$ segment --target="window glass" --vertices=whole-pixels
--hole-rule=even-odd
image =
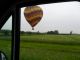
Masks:
[[[20,37],[20,60],[80,60],[80,53],[79,55],[80,49],[80,27],[79,29],[80,25],[80,2],[72,1],[74,2],[68,2],[54,3],[50,4],[36,5],[38,6],[42,9],[42,13],[41,11],[39,8],[35,8],[31,9],[32,7],[32,5],[29,9],[29,7],[25,7],[21,8],[21,27],[20,32],[21,30]],[[40,14],[42,14],[43,11],[43,15]],[[41,18],[41,20],[38,19]]]
[[[1,29],[0,32],[0,51],[2,51],[7,55],[8,59],[9,60],[11,60],[11,40],[12,36],[11,38],[12,25],[12,16],[10,16],[10,17]]]

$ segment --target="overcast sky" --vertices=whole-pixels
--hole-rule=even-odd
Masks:
[[[25,6],[24,8],[21,8],[21,31],[33,31],[33,32],[37,31],[44,32],[57,30],[61,33],[70,33],[68,32],[73,31],[73,33],[80,33],[80,2],[65,2],[61,3],[55,3],[51,4],[39,5],[42,9],[43,11],[43,16],[41,20],[34,28],[34,30],[32,30],[32,28],[29,23],[25,20],[24,13]],[[4,26],[4,28],[3,29],[7,27],[7,29],[11,27],[8,27],[11,25],[9,24],[11,20],[11,17],[7,23],[6,24],[8,25]]]

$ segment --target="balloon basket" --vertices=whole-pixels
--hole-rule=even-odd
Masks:
[[[32,29],[33,30],[34,30],[33,26]]]

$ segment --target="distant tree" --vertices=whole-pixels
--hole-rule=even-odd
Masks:
[[[47,34],[59,34],[58,30],[54,30],[56,31],[48,31]]]
[[[28,34],[32,34],[32,32],[28,31],[29,32],[25,32]]]
[[[9,31],[5,30],[4,31],[4,35],[7,36],[9,35]]]
[[[59,34],[58,30],[56,30],[55,29],[54,34]]]
[[[72,35],[72,31],[70,31],[70,35]]]
[[[47,34],[53,34],[53,31],[48,31]]]
[[[21,35],[22,34],[26,33],[24,31],[20,31]]]
[[[40,34],[39,30],[38,32],[37,30],[36,34]]]

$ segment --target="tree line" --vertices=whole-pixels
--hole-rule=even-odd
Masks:
[[[26,34],[24,35],[29,34],[47,34],[60,35],[72,35],[72,31],[69,32],[71,33],[65,34],[59,33],[59,31],[57,30],[53,30],[55,31],[50,31],[42,33],[38,31],[37,32],[25,31],[27,32],[21,31],[20,30],[20,34]],[[4,35],[7,36],[11,35],[11,30],[0,30],[0,35]]]
[[[43,32],[43,33],[38,31],[36,32],[27,31],[27,32],[22,31],[19,33],[24,34],[58,34],[60,33],[56,30],[57,31],[53,31]]]
[[[11,35],[11,30],[0,30],[0,36],[5,35],[3,36],[7,36]]]
[[[65,33],[66,34],[61,33],[60,34],[58,30],[55,30],[53,31],[44,32],[42,33],[38,31],[36,32],[26,31],[28,32],[21,31],[21,34],[48,34],[59,35],[72,35],[72,31],[69,31],[71,32],[67,34]]]

